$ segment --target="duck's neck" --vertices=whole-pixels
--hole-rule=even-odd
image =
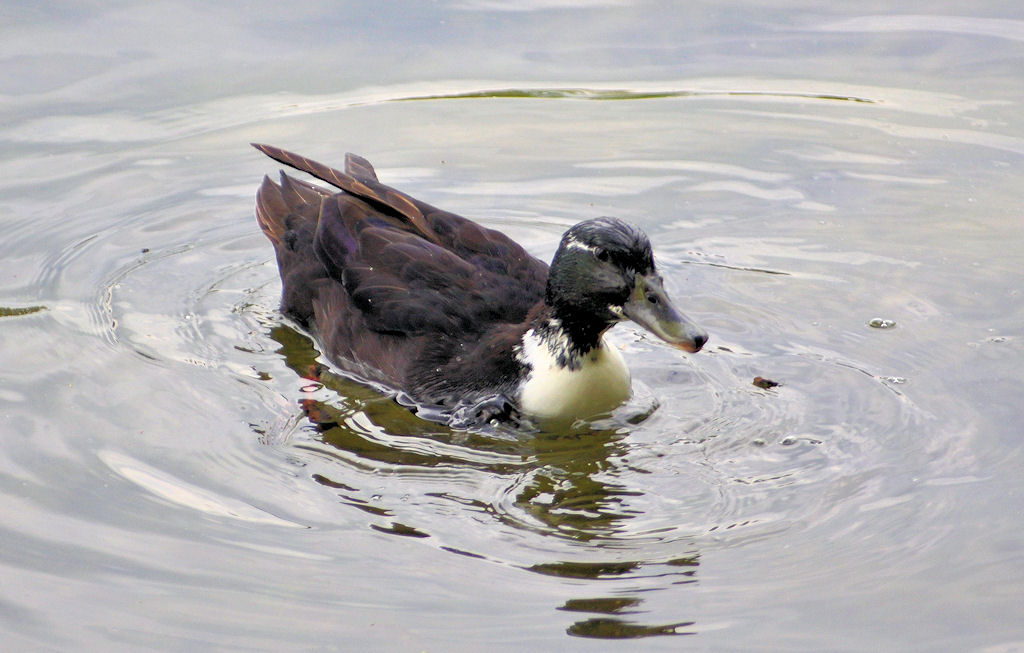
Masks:
[[[560,313],[548,305],[533,322],[532,331],[542,344],[548,348],[552,356],[561,366],[574,370],[579,369],[582,360],[593,351],[602,347],[602,336],[613,324],[607,322],[595,321],[591,315],[587,320],[571,314]]]

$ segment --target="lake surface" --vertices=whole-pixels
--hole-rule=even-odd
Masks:
[[[5,3],[0,29],[0,636],[4,650],[678,651],[1024,651],[1024,282],[1024,15],[1018,3],[660,3],[570,0],[285,4],[250,3]],[[349,150],[370,158],[384,183],[508,233],[545,260],[569,224],[614,214],[648,230],[670,294],[712,337],[704,352],[688,357],[627,324],[611,332],[633,372],[635,398],[610,419],[572,433],[458,432],[414,417],[387,398],[341,378],[310,381],[317,346],[277,313],[280,287],[271,246],[255,224],[252,205],[257,183],[280,167],[248,146],[263,141],[336,165]],[[337,424],[317,429],[303,409]],[[759,375],[782,384],[766,390],[751,383]]]

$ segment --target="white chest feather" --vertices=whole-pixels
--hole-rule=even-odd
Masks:
[[[581,359],[575,370],[559,364],[557,352],[531,330],[524,338],[520,359],[530,367],[529,374],[519,387],[519,404],[525,413],[546,420],[569,420],[586,418],[610,411],[628,399],[631,393],[630,374],[621,353],[604,342]]]

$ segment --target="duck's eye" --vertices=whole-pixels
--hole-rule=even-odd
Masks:
[[[610,258],[609,252],[603,248],[599,248],[595,250],[595,255],[598,260],[603,262],[607,262]]]

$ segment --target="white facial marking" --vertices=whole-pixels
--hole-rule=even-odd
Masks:
[[[593,252],[595,248],[579,240],[574,236],[570,236],[564,243],[563,247],[573,249],[580,249]]]

